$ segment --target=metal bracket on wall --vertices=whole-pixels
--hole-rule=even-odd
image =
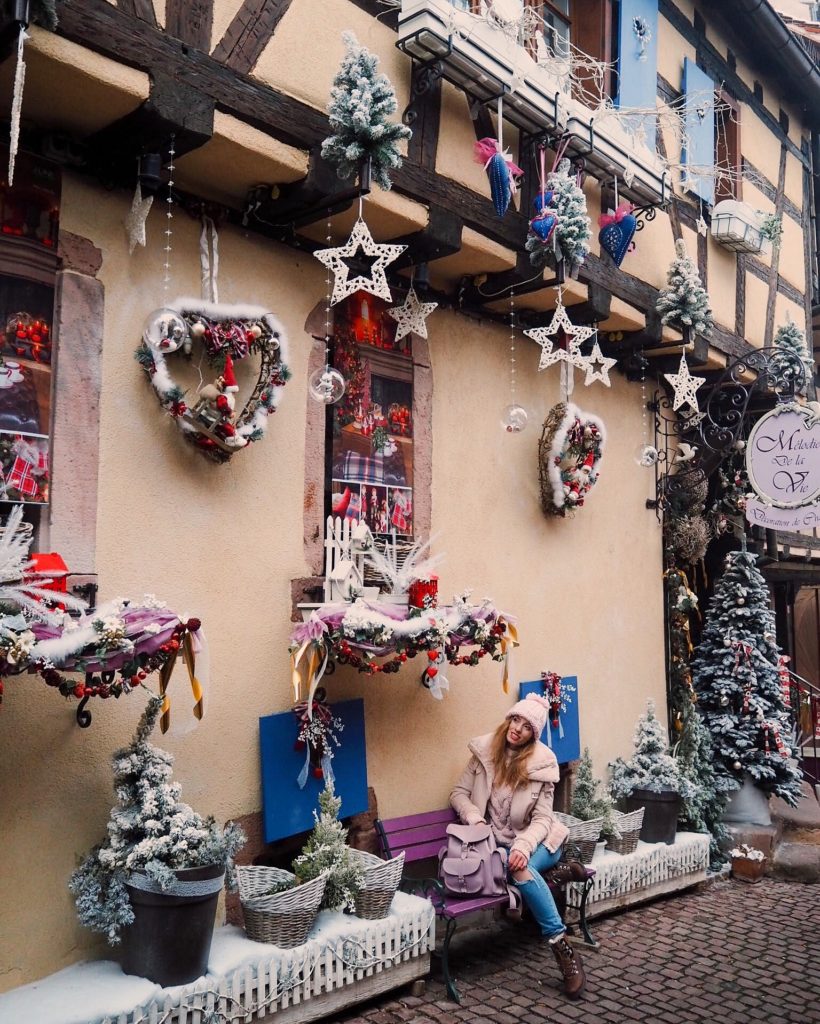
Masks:
[[[425,62],[413,61],[413,67],[409,102],[402,114],[402,121],[406,126],[411,127],[415,124],[419,115],[415,105],[443,77],[445,68],[444,59],[446,54],[439,58]]]

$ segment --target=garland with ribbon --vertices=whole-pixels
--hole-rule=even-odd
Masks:
[[[290,645],[294,699],[299,702],[306,691],[309,707],[314,702],[316,690],[330,663],[351,666],[368,675],[396,673],[410,659],[425,651],[431,663],[425,670],[430,681],[435,677],[440,656],[452,665],[477,665],[486,655],[503,664],[502,687],[508,693],[511,654],[519,639],[513,620],[498,611],[489,601],[471,607],[463,596],[450,606],[424,610],[359,599],[352,604],[326,604],[312,612],[308,620],[293,631]],[[474,648],[467,654],[461,652],[467,647]]]
[[[313,702],[303,701],[296,704],[292,709],[298,723],[298,734],[293,748],[298,752],[305,751],[305,762],[297,778],[299,789],[304,788],[310,772],[317,779],[325,779],[327,786],[332,788],[335,780],[332,768],[333,748],[341,745],[339,735],[344,729],[344,723],[333,714],[331,707],[326,702],[326,691],[321,686],[315,690]]]

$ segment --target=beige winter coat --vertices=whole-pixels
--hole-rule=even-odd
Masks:
[[[513,791],[510,812],[510,821],[516,837],[510,849],[522,851],[529,859],[538,845],[543,843],[550,852],[555,852],[568,835],[568,830],[552,812],[554,785],[559,779],[558,763],[552,751],[540,741],[535,741],[528,763],[528,780]],[[462,776],[450,794],[450,804],[464,824],[475,824],[486,820],[488,805],[494,774],[490,751],[493,733],[472,739],[468,745],[472,756]]]

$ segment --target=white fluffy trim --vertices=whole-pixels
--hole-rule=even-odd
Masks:
[[[556,463],[556,459],[562,455],[567,441],[567,434],[577,418],[584,424],[590,424],[596,426],[600,433],[602,455],[607,438],[605,425],[601,419],[592,414],[581,411],[578,407],[571,403],[567,403],[567,411],[559,427],[555,433],[548,457],[548,469],[549,477],[553,490],[553,501],[556,508],[560,509],[564,507],[566,500],[563,481],[561,475],[561,465]]]

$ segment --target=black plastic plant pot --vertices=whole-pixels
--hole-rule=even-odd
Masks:
[[[177,882],[168,890],[163,891],[144,875],[132,876],[127,887],[135,917],[133,924],[123,930],[121,963],[124,973],[144,977],[164,987],[179,985],[194,981],[206,973],[218,900],[224,881],[224,865],[209,865],[196,868],[176,870]]]
[[[644,807],[645,811],[640,836],[641,840],[648,843],[662,842],[668,845],[674,845],[678,819],[682,802],[679,793],[673,790],[654,791],[645,789],[634,789],[626,799],[626,808],[627,812]]]

